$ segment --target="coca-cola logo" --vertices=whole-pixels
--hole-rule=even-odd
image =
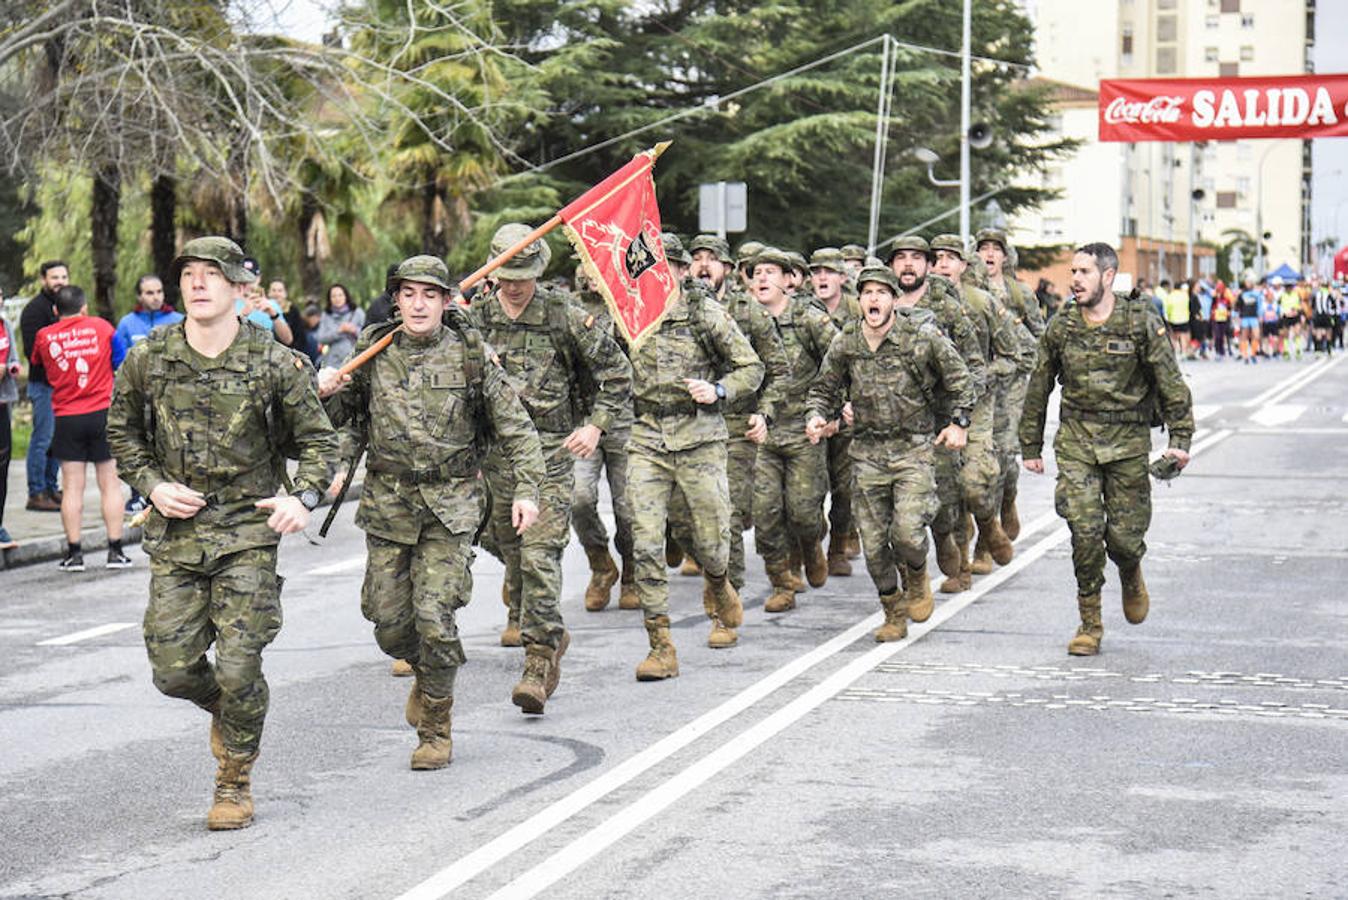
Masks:
[[[1106,124],[1171,124],[1179,122],[1185,98],[1181,96],[1158,96],[1145,101],[1130,101],[1123,97],[1116,97],[1106,108],[1104,117]]]

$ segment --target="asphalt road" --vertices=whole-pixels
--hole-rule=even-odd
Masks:
[[[1158,485],[1145,570],[1154,602],[1145,625],[1125,625],[1112,568],[1106,588],[1104,653],[1089,661],[1064,654],[1076,617],[1066,530],[1052,512],[1052,478],[1024,475],[1018,558],[965,594],[939,601],[936,615],[899,644],[876,645],[877,601],[863,570],[804,595],[793,613],[765,616],[766,578],[754,571],[738,648],[709,651],[696,581],[671,575],[682,677],[659,685],[633,681],[646,641],[637,611],[584,612],[585,560],[575,545],[567,553],[563,608],[574,636],[561,687],[542,718],[524,718],[508,701],[523,653],[498,647],[500,568],[486,556],[475,564],[476,600],[460,617],[470,663],[460,675],[454,714],[455,760],[446,771],[409,771],[414,735],[401,720],[408,681],[392,679],[357,606],[364,546],[348,511],[323,547],[290,537],[281,552],[286,626],[265,658],[273,702],[254,782],[258,821],[247,831],[211,834],[204,827],[213,770],[205,714],[154,691],[139,634],[149,571],[138,548],[133,570],[62,576],[50,565],[0,572],[0,897],[150,898],[711,897],[1348,897],[1348,808],[1348,502],[1348,364],[1334,363],[1186,364],[1201,420],[1193,467],[1171,485]]]

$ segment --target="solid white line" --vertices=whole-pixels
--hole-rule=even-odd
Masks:
[[[361,569],[366,565],[366,557],[362,555],[305,571],[304,575],[329,575],[340,574]]]
[[[1309,427],[1287,428],[1277,427],[1279,428],[1239,428],[1240,436],[1343,436],[1348,435],[1348,428],[1322,427]]]
[[[111,623],[90,628],[64,636],[45,640],[38,642],[36,646],[62,646],[113,633],[129,628],[135,627],[136,623]]]
[[[1301,404],[1275,404],[1271,403],[1262,407],[1250,416],[1250,420],[1266,427],[1273,427],[1293,422],[1302,416],[1306,411],[1307,407]]]
[[[1244,407],[1258,407],[1269,401],[1298,382],[1318,372],[1329,364],[1329,359],[1313,363],[1309,366],[1281,380],[1249,400],[1242,402]]]
[[[1222,409],[1221,405],[1217,404],[1194,404],[1193,409],[1193,415],[1195,422],[1201,421],[1214,415]]]

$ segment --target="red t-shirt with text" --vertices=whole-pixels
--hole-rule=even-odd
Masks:
[[[115,330],[105,319],[92,316],[73,316],[44,327],[36,335],[32,361],[44,365],[52,388],[54,414],[58,416],[82,415],[109,408],[113,387],[112,346]]]

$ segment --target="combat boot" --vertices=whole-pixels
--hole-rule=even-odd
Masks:
[[[676,651],[670,636],[670,621],[668,615],[646,618],[645,625],[648,635],[650,650],[647,657],[636,667],[636,677],[638,681],[653,681],[676,677],[679,673]]]
[[[793,548],[789,553],[787,565],[787,573],[791,588],[795,593],[803,592],[806,588],[805,580],[801,577],[802,558],[798,548]]]
[[[1021,525],[1016,504],[1017,493],[1004,493],[1000,511],[1000,524],[1007,538],[1013,541],[1019,537],[1021,530]]]
[[[667,567],[673,567],[680,566],[684,558],[684,554],[682,549],[678,543],[671,537],[667,537],[665,547],[665,555]]]
[[[547,697],[551,697],[560,683],[561,671],[561,660],[569,647],[570,640],[569,631],[564,629],[556,649],[552,655],[552,661],[545,682],[545,692]]]
[[[585,610],[595,612],[605,609],[610,601],[610,591],[619,578],[619,571],[606,547],[587,548],[585,550],[590,565],[591,577],[585,593]]]
[[[503,581],[501,596],[503,604],[507,609],[510,607],[510,595],[508,583]]]
[[[979,541],[996,563],[1002,566],[1007,565],[1012,559],[1014,555],[1014,547],[995,516],[978,521]]]
[[[512,616],[508,618],[506,628],[500,633],[500,645],[504,647],[517,647],[522,646],[522,637],[518,619]]]
[[[704,595],[704,607],[709,597],[712,608],[708,613],[719,620],[727,627],[733,629],[740,627],[743,621],[743,608],[738,592],[726,575],[718,576],[705,576]]]
[[[772,586],[773,590],[765,602],[764,611],[770,613],[781,613],[796,607],[795,592],[792,588],[786,561],[782,560],[765,560],[765,568]]]
[[[209,830],[235,830],[245,828],[252,824],[254,809],[251,794],[251,768],[257,756],[256,752],[249,754],[225,750],[221,755],[215,781],[213,804],[208,812],[207,825]]]
[[[211,714],[211,722],[209,732],[209,741],[212,754],[217,761],[222,761],[226,750],[223,740],[221,718],[221,696],[217,693],[215,699],[205,704],[197,703],[201,708]]]
[[[874,632],[874,641],[882,643],[903,640],[907,635],[907,630],[905,604],[905,595],[900,589],[889,594],[881,595],[880,599],[884,612],[885,620],[883,625]]]
[[[700,575],[702,571],[698,562],[689,555],[685,555],[680,568],[680,575],[687,577],[694,577]]]
[[[408,661],[400,659],[395,659],[391,665],[390,674],[394,677],[408,677],[414,674],[412,666]]]
[[[737,642],[738,638],[736,629],[726,626],[718,616],[712,616],[712,627],[708,637],[708,646],[712,649],[722,649],[734,646]]]
[[[862,553],[861,543],[858,530],[854,527],[848,531],[846,539],[846,555],[849,560],[854,560],[860,557]]]
[[[972,578],[970,548],[967,540],[962,539],[957,542],[960,555],[960,570],[957,576],[946,578],[939,587],[939,591],[944,594],[950,594],[961,593],[972,588]]]
[[[415,677],[405,704],[405,719],[408,725],[415,729],[420,725],[423,712],[423,697],[419,677]]]
[[[1079,656],[1092,656],[1098,654],[1103,634],[1101,615],[1101,596],[1097,593],[1090,596],[1077,596],[1081,620],[1081,624],[1068,646],[1068,655]]]
[[[958,543],[954,534],[946,532],[935,535],[936,539],[936,557],[939,570],[945,575],[951,578],[957,578],[959,574],[959,568],[960,556]]]
[[[928,576],[925,561],[922,566],[908,569],[905,593],[906,597],[907,615],[913,622],[920,623],[927,621],[930,617],[934,609],[934,601]]]
[[[422,713],[417,729],[419,744],[412,754],[410,764],[411,770],[433,770],[446,767],[452,759],[451,712],[454,697],[438,698],[422,695]]]
[[[842,577],[851,576],[853,571],[847,555],[847,541],[844,535],[834,532],[830,532],[828,554],[827,552],[828,575],[832,577]]]
[[[807,581],[812,588],[818,588],[826,584],[829,572],[829,566],[821,545],[817,539],[805,542],[802,548]]]
[[[1149,611],[1149,595],[1139,562],[1127,567],[1119,566],[1122,589],[1123,608],[1126,620],[1131,624],[1141,624],[1146,618]]]
[[[635,588],[634,564],[630,558],[624,558],[622,564],[622,572],[620,586],[619,608],[623,610],[632,610],[640,608],[640,601]]]
[[[554,653],[553,649],[543,644],[534,643],[526,646],[525,664],[522,677],[512,690],[511,701],[526,714],[542,714],[547,696],[545,684],[549,676]]]

